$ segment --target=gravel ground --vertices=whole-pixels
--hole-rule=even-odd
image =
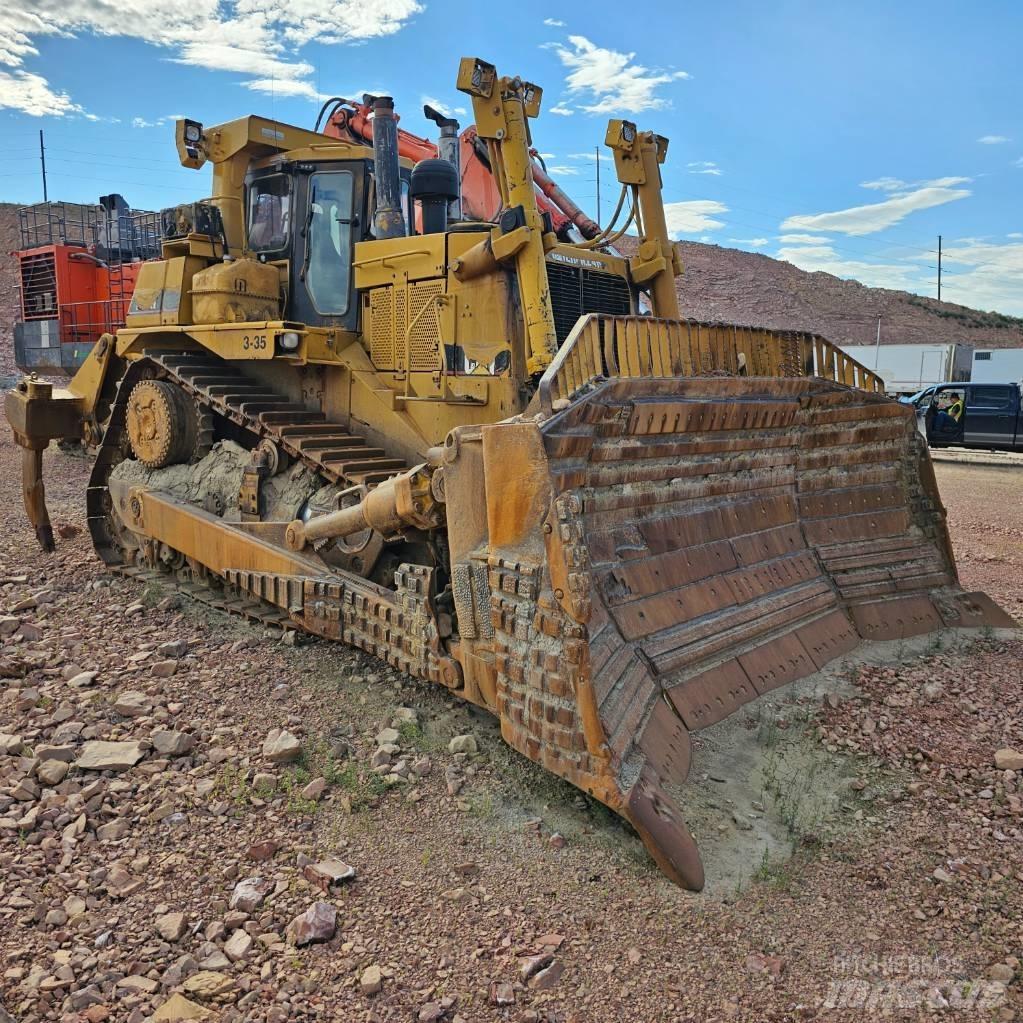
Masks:
[[[85,460],[47,455],[48,503],[63,537],[56,557],[37,554],[20,510],[20,460],[5,423],[0,434],[0,496],[9,510],[0,550],[0,1021],[198,1019],[228,1021],[499,1021],[582,1023],[711,1020],[1015,1019],[1023,1004],[1016,981],[1023,915],[1020,780],[1023,760],[1023,640],[984,636],[907,650],[899,666],[849,665],[847,695],[801,702],[756,725],[778,758],[796,747],[842,762],[844,771],[823,773],[819,785],[840,786],[827,819],[802,813],[814,778],[773,768],[749,814],[772,813],[790,823],[792,856],[755,862],[731,891],[694,896],[669,886],[618,819],[504,748],[490,720],[354,651],[316,641],[289,647],[280,635],[183,601],[168,590],[101,573],[84,529]],[[1023,515],[1017,477],[984,467],[937,467],[966,586],[987,590],[1023,620],[1020,558]],[[124,771],[101,770],[105,756],[138,762]],[[721,803],[742,779],[722,778]]]

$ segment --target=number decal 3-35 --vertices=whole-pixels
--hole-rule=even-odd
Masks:
[[[267,335],[244,335],[242,341],[242,346],[244,350],[264,350],[267,346]]]

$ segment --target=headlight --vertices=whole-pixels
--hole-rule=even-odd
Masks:
[[[279,337],[280,346],[283,350],[290,351],[297,349],[300,339],[298,332],[289,331],[282,333]]]
[[[187,142],[196,143],[201,139],[202,133],[202,126],[199,122],[186,121],[184,132],[184,137]]]

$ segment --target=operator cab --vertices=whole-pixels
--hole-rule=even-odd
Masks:
[[[270,166],[250,172],[246,180],[246,229],[248,248],[259,261],[288,266],[285,319],[318,326],[329,326],[351,331],[358,330],[359,307],[352,288],[354,243],[374,238],[373,215],[373,160],[300,161],[278,158]],[[401,168],[402,213],[407,227],[410,222],[410,169]]]

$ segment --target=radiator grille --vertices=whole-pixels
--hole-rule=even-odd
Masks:
[[[438,280],[414,283],[407,287],[380,287],[369,292],[368,309],[369,336],[371,359],[378,370],[405,370],[406,353],[405,342],[407,329],[414,319],[435,296],[443,292],[444,282]],[[412,371],[430,371],[438,367],[438,332],[436,309],[425,311],[411,331],[409,350]]]
[[[631,298],[628,284],[625,279],[614,274],[548,262],[547,270],[558,342],[563,343],[580,316],[587,312],[618,316],[631,314]]]
[[[412,285],[409,292],[410,306],[408,313],[408,323],[411,324],[418,315],[418,321],[412,329],[410,337],[410,358],[412,371],[429,371],[437,369],[439,365],[438,350],[439,340],[436,305],[432,309],[422,312],[426,305],[443,292],[445,282],[438,280]]]
[[[393,288],[383,287],[371,290],[369,297],[369,311],[371,358],[377,369],[392,369],[394,365],[394,357]]]

